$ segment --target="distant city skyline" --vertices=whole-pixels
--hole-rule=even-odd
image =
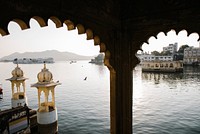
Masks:
[[[17,23],[11,21],[8,26],[8,30],[10,34],[6,36],[0,37],[0,51],[1,49],[0,58],[6,56],[15,52],[21,52],[19,53],[28,52],[36,52],[48,50],[57,50],[63,52],[70,52],[81,55],[88,56],[99,55],[99,46],[94,46],[93,40],[86,40],[86,34],[79,35],[77,30],[68,31],[66,25],[60,28],[56,28],[54,23],[49,20],[48,22],[48,26],[41,28],[37,22],[33,18],[30,21],[30,29],[25,30],[21,30]],[[173,30],[172,30],[167,33],[167,37],[162,31],[157,35],[153,35],[145,42],[149,42],[149,45],[145,43],[142,46],[143,52],[151,52],[155,50],[158,51],[162,51],[162,48],[171,44],[178,43],[178,49],[182,45],[186,44],[190,46],[199,47],[199,42],[197,41],[200,35],[193,33],[187,36],[187,31],[185,30],[179,32],[177,36]],[[158,36],[156,40],[154,36]]]

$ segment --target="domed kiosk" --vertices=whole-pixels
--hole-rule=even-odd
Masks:
[[[57,110],[55,106],[55,92],[54,90],[56,86],[62,84],[57,82],[55,83],[53,80],[53,76],[51,72],[46,68],[46,64],[44,64],[44,68],[37,74],[38,82],[36,83],[31,85],[31,87],[36,87],[38,90],[38,103],[37,118],[38,128],[38,132],[42,134],[53,134],[57,133],[58,129],[57,122]],[[44,102],[41,102],[41,96],[42,92],[44,95]],[[50,96],[50,94],[51,93],[52,96]],[[51,97],[51,101],[50,98],[50,97]]]
[[[25,88],[25,80],[28,78],[23,77],[24,74],[20,67],[19,67],[17,63],[17,67],[12,71],[12,77],[8,79],[5,80],[9,80],[11,82],[12,94],[11,102],[12,108],[15,108],[19,106],[24,106],[25,104],[27,105],[26,89]],[[20,89],[20,88],[22,84],[23,90]]]

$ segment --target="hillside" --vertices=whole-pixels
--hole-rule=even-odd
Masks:
[[[51,57],[54,58],[54,61],[59,61],[76,60],[89,60],[95,57],[96,56],[86,56],[78,55],[73,53],[67,52],[60,52],[56,50],[45,50],[47,51],[37,52],[31,52],[19,53],[17,52],[4,57],[0,58],[0,61],[9,60],[14,60],[16,58],[20,59],[23,58],[47,58]]]

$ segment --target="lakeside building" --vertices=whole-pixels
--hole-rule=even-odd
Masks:
[[[168,56],[157,56],[150,54],[138,54],[137,56],[140,60],[141,62],[146,61],[173,61],[173,56],[172,55]]]
[[[169,46],[165,47],[163,47],[163,52],[167,52],[168,51],[173,54],[175,54],[177,51],[178,47],[178,43],[173,43],[175,44],[169,44]]]
[[[92,60],[88,63],[100,64],[103,64],[104,62],[104,54],[100,54],[93,59],[90,59]]]
[[[194,46],[186,48],[184,50],[184,56],[183,61],[184,65],[199,65],[200,61],[200,47],[192,47]]]
[[[175,44],[170,44],[166,47],[163,47],[163,53],[169,52],[172,54],[168,55],[170,54],[166,55],[157,55],[145,53],[139,54],[137,54],[137,56],[140,60],[141,62],[146,61],[173,61],[174,59],[174,55],[176,54],[178,46],[178,43],[173,43]]]
[[[14,59],[13,63],[16,64],[43,64],[44,62],[47,63],[54,63],[54,59],[52,58],[27,58],[17,59],[18,58]]]
[[[141,63],[142,67],[142,71],[145,72],[172,72],[170,73],[175,72],[183,72],[183,66],[182,61],[146,61]]]

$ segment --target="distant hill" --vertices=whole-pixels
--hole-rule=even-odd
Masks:
[[[54,61],[59,61],[76,60],[90,60],[96,56],[85,56],[79,55],[69,52],[60,52],[56,50],[45,50],[47,51],[37,52],[31,52],[19,53],[17,52],[4,57],[0,58],[0,61],[10,60],[14,60],[16,58],[20,59],[25,58],[50,58],[48,57],[54,58]]]

